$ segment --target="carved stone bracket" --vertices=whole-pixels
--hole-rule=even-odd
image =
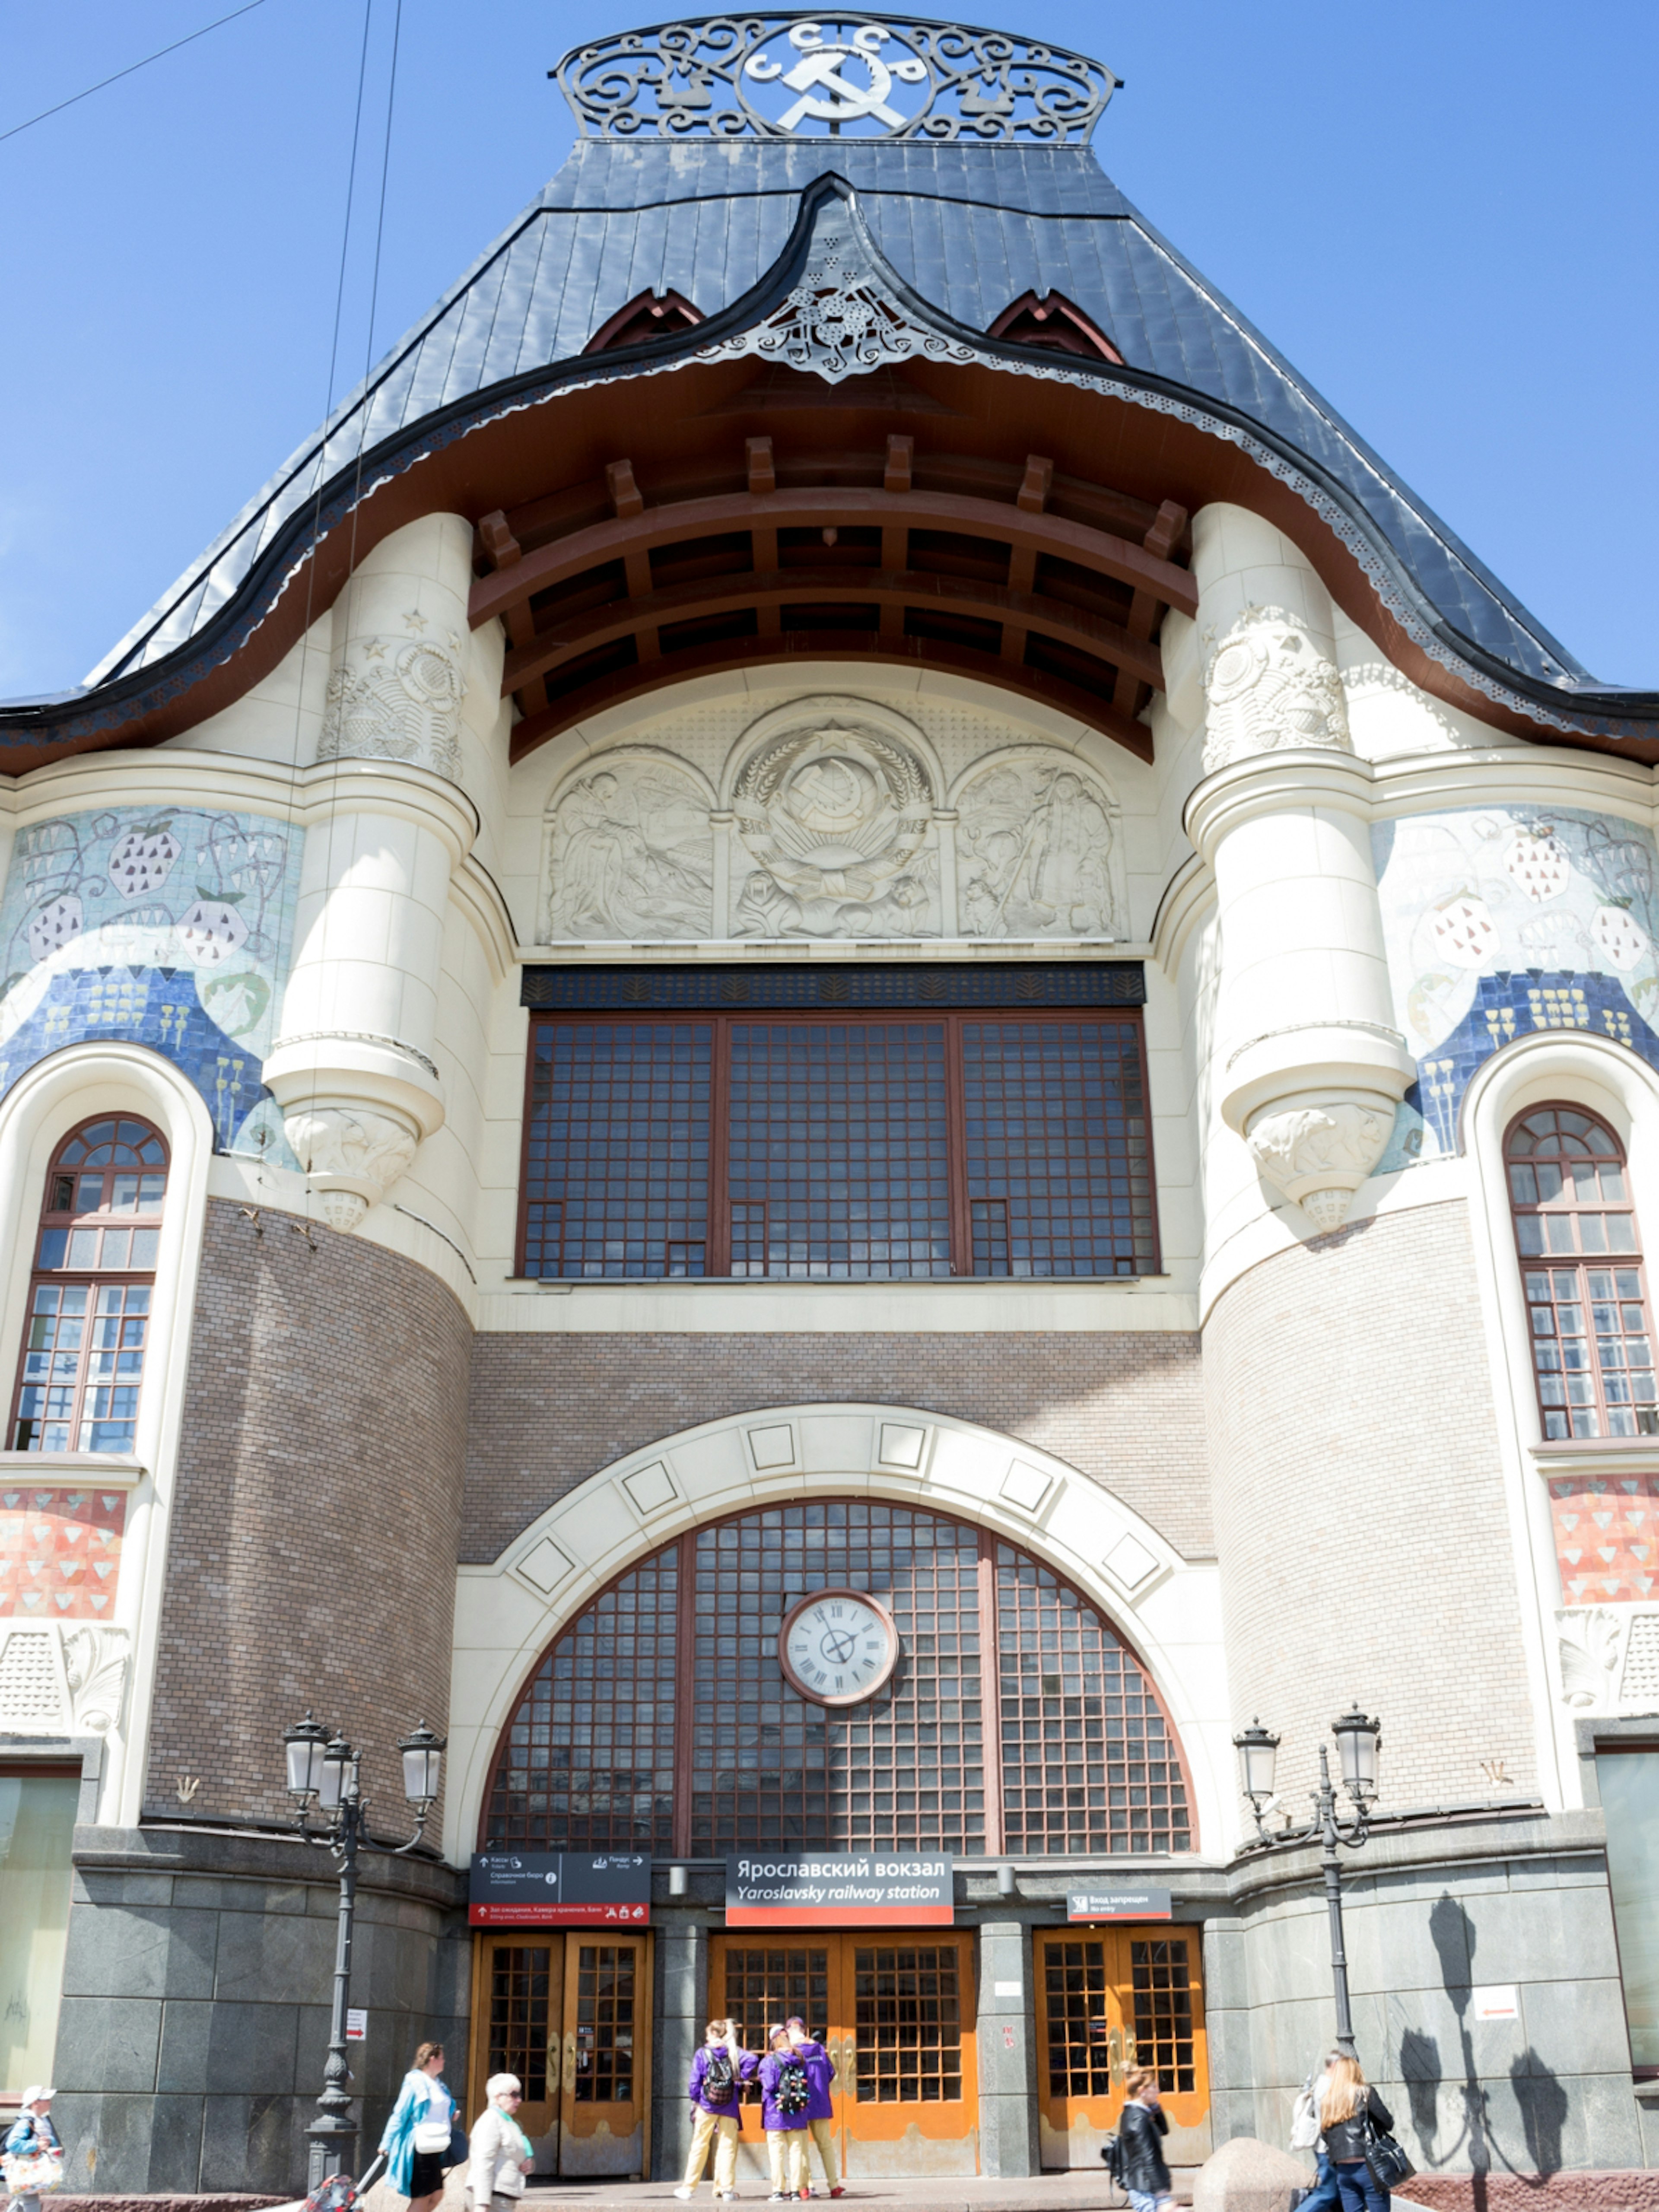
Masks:
[[[1352,752],[1344,690],[1335,665],[1320,652],[1297,617],[1275,605],[1249,608],[1211,648],[1203,672],[1208,710],[1203,767],[1208,775],[1247,755],[1289,748],[1316,748]]]
[[[292,1108],[284,1116],[284,1131],[319,1201],[325,1221],[340,1234],[350,1234],[411,1164],[421,1137],[416,1123],[387,1107],[369,1108],[356,1102],[313,1101]]]
[[[1335,1230],[1346,1221],[1355,1194],[1370,1176],[1385,1149],[1395,1118],[1394,1101],[1381,1094],[1362,1094],[1352,1097],[1297,1101],[1269,1109],[1252,1120],[1244,1135],[1259,1172],[1304,1212],[1322,1235]]]

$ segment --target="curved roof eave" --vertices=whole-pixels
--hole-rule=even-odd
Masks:
[[[1092,390],[1179,418],[1242,448],[1300,496],[1341,539],[1406,635],[1454,676],[1502,708],[1560,732],[1607,741],[1659,738],[1659,695],[1596,684],[1222,296],[1117,192],[1087,149],[1019,150],[830,142],[701,148],[694,167],[684,147],[618,148],[586,140],[548,187],[301,447],[76,692],[0,704],[0,744],[90,744],[177,698],[240,651],[330,532],[380,484],[487,421],[568,391],[688,364],[752,337],[789,290],[823,218],[838,206],[871,283],[954,359]],[[611,289],[667,275],[676,267],[669,236],[677,214],[706,234],[708,202],[719,204],[729,282],[737,197],[754,200],[744,274],[789,216],[787,236],[755,278],[690,332],[622,354],[564,354],[499,377],[504,319],[519,362],[551,291],[563,302],[570,266],[545,270],[553,218],[660,216],[654,258],[632,255],[611,272]],[[947,272],[971,264],[976,285],[1011,231],[1029,256],[998,263],[1011,282],[1030,267],[1103,321],[1126,355],[1125,367],[1066,362],[992,339],[932,295],[962,291]],[[643,208],[580,208],[583,169],[619,153],[672,184],[677,155],[692,185],[708,185],[710,151],[726,155],[724,193],[690,189]],[[979,252],[952,256],[927,230],[949,219]],[[586,198],[628,199],[611,161]],[[1135,340],[1125,295],[1112,298],[1112,276],[1143,298]],[[1166,326],[1156,339],[1146,295],[1157,280]],[[896,246],[933,278],[926,289],[897,265]],[[512,262],[533,252],[535,270],[510,281]],[[1176,359],[1181,376],[1146,365],[1147,356]],[[583,312],[597,314],[606,295],[590,288]],[[1090,255],[1104,272],[1084,283]]]

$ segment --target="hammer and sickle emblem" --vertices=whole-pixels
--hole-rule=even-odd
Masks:
[[[896,78],[907,82],[925,81],[926,67],[920,60],[908,58],[890,69],[876,49],[891,35],[880,27],[866,25],[854,33],[852,45],[823,43],[817,23],[798,23],[788,32],[801,57],[787,72],[763,53],[750,56],[744,72],[760,82],[781,78],[785,86],[801,95],[779,118],[778,128],[793,131],[806,117],[837,125],[870,116],[893,129],[903,127],[907,118],[887,102]],[[855,60],[864,63],[871,82],[861,88],[839,74],[844,63]]]

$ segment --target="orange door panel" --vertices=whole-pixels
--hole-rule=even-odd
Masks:
[[[646,2117],[649,2095],[649,1938],[647,1935],[597,1941],[571,1932],[565,1936],[559,2171],[563,2177],[642,2175],[647,2169]]]
[[[483,2108],[485,2081],[500,2072],[517,2075],[525,2089],[519,2122],[537,2148],[539,2167],[544,2172],[557,2171],[560,2061],[565,1936],[562,1931],[521,1932],[498,1936],[480,1935],[475,1941],[472,2056],[469,2074],[470,2119]]]
[[[1165,2151],[1173,2165],[1200,2164],[1211,2150],[1199,1930],[1161,1926],[1037,1932],[1036,1936],[1041,2161],[1045,2169],[1095,2166],[1104,2136],[1117,2127],[1124,2100],[1124,2073],[1137,2063],[1155,2070],[1170,2127]]]

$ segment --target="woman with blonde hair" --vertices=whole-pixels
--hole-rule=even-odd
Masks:
[[[468,2192],[474,2212],[516,2212],[535,2158],[532,2146],[519,2125],[517,2113],[522,2100],[521,2084],[518,2076],[505,2073],[493,2076],[485,2083],[486,2105],[470,2132]]]
[[[389,2185],[410,2200],[409,2212],[434,2212],[442,2194],[454,2126],[454,2101],[441,2078],[445,2057],[442,2045],[428,2041],[418,2047],[379,2145],[387,2160]]]
[[[1375,2090],[1367,2084],[1357,2058],[1341,2054],[1330,2061],[1317,2088],[1319,2112],[1326,2148],[1336,2181],[1341,2212],[1388,2212],[1390,2196],[1378,2186],[1365,2160],[1364,2119],[1367,2114],[1378,2132],[1392,2132],[1393,2117]]]

